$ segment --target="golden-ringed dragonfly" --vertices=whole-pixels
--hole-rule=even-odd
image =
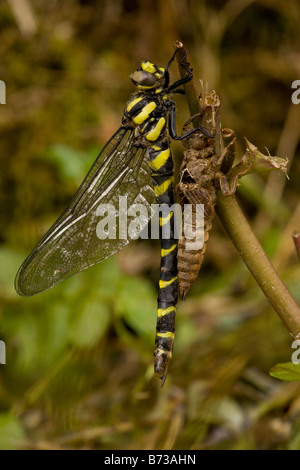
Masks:
[[[127,207],[143,203],[148,209],[153,204],[169,208],[169,213],[160,215],[160,235],[165,224],[169,224],[169,234],[168,239],[161,237],[161,258],[154,360],[155,373],[162,381],[162,386],[165,381],[174,343],[176,306],[178,295],[177,268],[177,240],[174,235],[174,213],[171,208],[175,202],[173,182],[173,161],[170,146],[170,138],[179,141],[197,130],[207,133],[204,129],[196,128],[181,136],[177,136],[175,118],[176,104],[168,97],[173,93],[183,93],[181,86],[193,78],[192,70],[186,62],[180,64],[187,72],[186,76],[170,84],[169,75],[169,68],[177,53],[177,49],[165,67],[159,67],[149,61],[142,61],[140,67],[130,77],[138,91],[130,99],[126,105],[121,126],[105,145],[98,156],[67,208],[48,231],[20,267],[15,280],[16,291],[23,296],[32,296],[52,287],[60,282],[89,267],[106,259],[128,244],[132,238],[129,233],[123,236],[100,239],[97,228],[100,214],[99,207],[108,204],[118,210],[120,197],[127,197]],[[120,212],[116,218],[116,234],[120,233]],[[149,217],[143,222],[146,228],[152,211],[148,210]]]

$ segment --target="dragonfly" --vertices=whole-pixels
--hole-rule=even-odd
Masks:
[[[173,171],[174,167],[170,144],[171,139],[181,140],[197,131],[210,135],[205,129],[197,128],[189,130],[183,135],[176,135],[176,103],[169,97],[174,93],[183,93],[182,86],[193,78],[193,73],[184,56],[179,65],[185,69],[186,76],[170,84],[169,68],[179,50],[178,47],[165,67],[160,67],[149,61],[142,61],[140,66],[130,77],[137,90],[126,104],[120,127],[108,141],[101,151],[66,209],[39,242],[20,267],[15,280],[15,286],[17,293],[23,296],[32,296],[53,287],[64,280],[95,264],[103,261],[127,245],[136,235],[122,232],[122,211],[118,206],[121,197],[125,198],[129,207],[137,207],[142,205],[148,209],[148,215],[140,225],[142,231],[151,219],[151,208],[153,204],[170,209],[167,213],[162,209],[159,213],[159,234],[161,241],[161,259],[157,306],[157,320],[154,356],[154,371],[164,384],[172,355],[175,333],[175,319],[178,296],[177,239],[174,232],[174,206],[175,200]],[[114,209],[116,227],[114,232],[123,236],[106,237],[99,233],[99,217],[106,206]],[[169,229],[167,238],[162,236],[162,232],[167,224]]]

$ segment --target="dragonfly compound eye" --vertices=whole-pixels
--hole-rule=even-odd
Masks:
[[[140,70],[138,70],[131,74],[130,77],[131,79],[136,86],[143,88],[152,88],[156,85],[157,81],[157,79],[152,73]]]

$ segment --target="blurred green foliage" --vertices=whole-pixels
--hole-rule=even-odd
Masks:
[[[175,40],[184,41],[197,80],[202,79],[221,96],[223,125],[235,129],[239,139],[239,156],[243,154],[245,136],[263,151],[265,145],[272,155],[290,158],[289,181],[283,175],[249,176],[243,180],[238,192],[240,201],[265,249],[296,301],[300,302],[300,270],[291,238],[292,231],[299,226],[299,131],[300,106],[291,104],[291,83],[300,77],[299,42],[300,6],[298,1],[260,0],[202,0],[117,0],[113,1],[71,0],[64,2],[28,0],[18,3],[8,0],[0,2],[0,79],[5,81],[7,91],[6,104],[0,107],[0,235],[0,339],[6,342],[6,365],[0,365],[0,448],[70,449],[300,449],[300,383],[279,381],[268,373],[275,364],[289,361],[292,353],[290,337],[266,301],[216,220],[200,275],[187,300],[179,304],[174,355],[165,386],[162,390],[152,371],[160,245],[146,242],[135,243],[110,259],[68,280],[49,291],[29,299],[18,297],[13,288],[14,277],[21,262],[66,206],[104,143],[119,126],[125,104],[133,90],[128,76],[144,58],[165,66],[172,54]],[[178,97],[178,131],[188,117],[184,98]],[[182,149],[176,144],[173,150],[178,168]],[[173,80],[178,75],[175,66],[171,71]]]
[[[290,363],[278,364],[272,368],[270,372],[271,376],[287,381],[300,381],[299,364],[300,363],[298,363],[288,362]]]

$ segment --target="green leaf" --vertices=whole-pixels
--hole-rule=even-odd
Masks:
[[[0,450],[13,450],[17,448],[18,441],[24,440],[26,436],[24,431],[20,423],[14,416],[9,413],[0,414]]]
[[[14,286],[14,281],[16,274],[21,262],[24,258],[22,254],[22,257],[16,250],[12,249],[7,246],[2,245],[0,249],[0,264],[1,268],[0,273],[0,289],[3,295],[8,298],[12,297],[12,299],[16,297]]]
[[[117,256],[113,256],[103,262],[100,266],[96,266],[95,269],[97,272],[96,280],[98,296],[103,299],[108,300],[115,299],[118,289],[118,284],[122,276],[119,265]]]
[[[269,372],[271,376],[281,380],[288,381],[300,381],[300,364],[295,364],[291,362],[287,362],[289,363],[282,363],[278,364],[271,368],[270,372]]]
[[[51,146],[46,153],[43,159],[47,160],[56,167],[62,180],[68,182],[71,180],[78,184],[79,184],[83,177],[86,172],[86,163],[88,159],[88,155],[85,153],[74,149],[65,145],[60,144],[56,144]]]
[[[69,338],[73,345],[81,347],[91,347],[95,346],[105,333],[109,325],[110,319],[110,311],[107,305],[96,300],[93,300],[88,302],[84,305],[82,310],[80,309],[75,317],[72,317],[72,323],[69,327]]]
[[[155,328],[156,316],[156,299],[155,301],[156,294],[155,290],[149,282],[135,278],[125,278],[120,284],[120,288],[119,295],[116,302],[116,307],[117,311],[134,331],[144,336],[152,337]]]
[[[67,337],[70,321],[70,309],[60,300],[51,293],[45,293],[38,297],[30,299],[21,299],[19,310],[17,315],[9,315],[9,310],[5,311],[4,329],[7,340],[7,360],[20,378],[30,374],[43,370],[51,365],[67,346]]]

